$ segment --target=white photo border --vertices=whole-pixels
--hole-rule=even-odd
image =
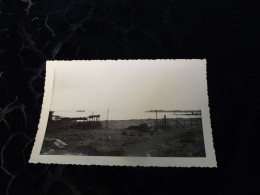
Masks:
[[[29,161],[29,163],[59,164],[88,165],[118,166],[132,166],[155,167],[211,167],[209,168],[217,167],[217,163],[213,143],[213,139],[210,119],[207,82],[206,59],[201,60],[199,59],[188,59],[190,60],[199,61],[203,68],[203,77],[200,82],[201,84],[200,92],[203,99],[203,104],[201,108],[202,116],[203,133],[204,139],[206,157],[140,157],[118,156],[117,157],[111,156],[88,156],[66,155],[42,155],[40,153],[44,138],[51,104],[53,87],[55,74],[55,68],[66,65],[75,67],[79,64],[91,62],[100,62],[105,63],[108,61],[114,61],[117,63],[127,60],[104,60],[76,61],[78,60],[70,61],[46,61],[46,72],[44,94],[41,115],[37,133]],[[171,61],[178,61],[189,60],[187,59],[179,59]],[[157,60],[159,64],[167,60]],[[137,62],[146,60],[130,60]],[[172,60],[170,58],[166,61]]]

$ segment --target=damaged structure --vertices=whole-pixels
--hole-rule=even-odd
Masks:
[[[69,118],[65,118],[67,121],[67,128],[74,128],[91,129],[102,128],[102,123],[100,121],[100,116],[102,115],[93,115],[93,114],[86,117],[79,117]]]

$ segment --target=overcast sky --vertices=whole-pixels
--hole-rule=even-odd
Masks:
[[[53,93],[52,97],[51,110],[58,111],[75,111],[81,109],[86,110],[87,114],[101,114],[101,119],[105,120],[108,107],[110,110],[109,117],[113,119],[145,118],[145,111],[153,109],[175,110],[178,109],[200,109],[202,103],[200,87],[201,83],[205,77],[206,60],[159,60],[153,61],[141,60],[139,61],[81,61],[76,63],[75,61],[62,62],[63,64],[55,68]]]

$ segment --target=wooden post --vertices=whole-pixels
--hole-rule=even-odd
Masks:
[[[156,126],[158,122],[157,110],[156,111]]]
[[[190,124],[192,127],[192,119],[186,110],[186,113],[188,116],[190,120]],[[192,113],[193,113],[193,112],[192,111]]]
[[[108,117],[109,113],[109,109],[108,107],[107,119],[107,125],[106,125],[108,129]]]
[[[167,123],[166,119],[166,115],[164,115],[164,127],[165,131],[167,128],[167,124],[165,123]]]

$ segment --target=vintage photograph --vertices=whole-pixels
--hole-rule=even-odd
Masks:
[[[70,162],[74,156],[81,157],[81,164],[89,164],[87,160],[102,160],[98,157],[104,157],[113,159],[126,160],[130,157],[141,161],[145,158],[160,160],[161,157],[166,157],[168,163],[175,159],[189,159],[195,162],[197,158],[203,161],[209,157],[211,161],[211,166],[215,165],[215,156],[213,147],[208,108],[206,77],[206,60],[124,60],[114,61],[67,61],[47,62],[45,93],[43,106],[44,116],[41,116],[42,125],[45,130],[37,134],[36,143],[39,139],[40,144],[35,144],[38,155],[48,158],[63,156],[70,157]],[[167,166],[178,166],[174,163]],[[42,129],[40,123],[38,131]],[[31,159],[35,158],[32,153]]]
[[[109,119],[109,108],[106,115],[107,119],[103,118],[99,113],[92,112],[89,116],[84,110],[79,110],[74,112],[50,111],[46,132],[41,151],[41,154],[46,154],[50,155],[55,154],[89,155],[94,156],[124,156],[173,157],[205,157],[205,149],[203,137],[201,110],[182,111],[174,110],[154,110],[144,111],[142,118],[138,119],[131,118],[129,119]]]

